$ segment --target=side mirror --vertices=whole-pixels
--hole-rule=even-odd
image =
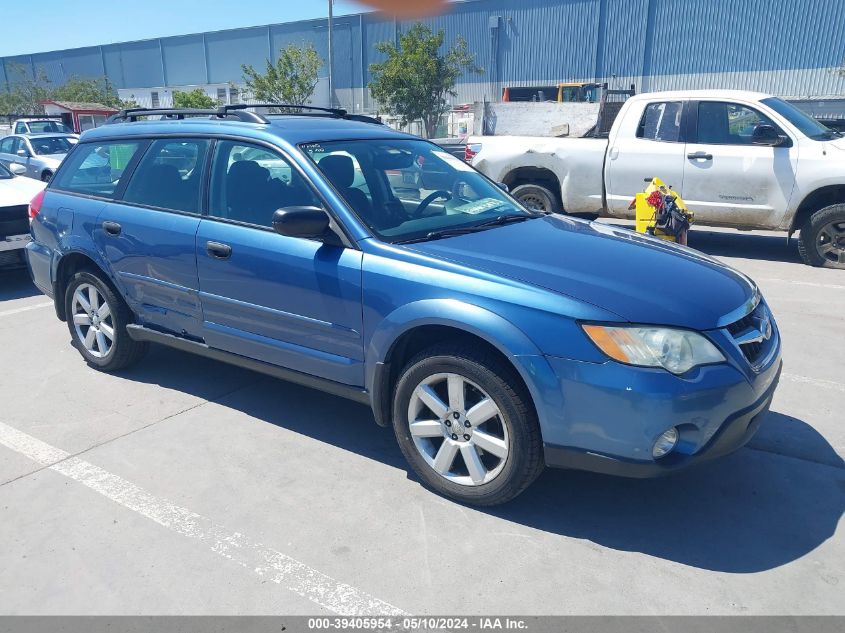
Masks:
[[[9,170],[15,175],[20,175],[25,174],[27,170],[25,166],[18,163],[11,163],[9,166]]]
[[[307,238],[311,239],[323,237],[329,227],[330,219],[325,210],[319,207],[309,206],[293,206],[279,209],[274,212],[272,224],[275,231],[281,235],[290,237]]]
[[[21,148],[16,151],[16,155],[20,157],[29,157],[29,152],[25,149]]]
[[[754,145],[775,147],[783,144],[785,140],[783,136],[778,131],[774,126],[766,124],[763,124],[756,126],[752,134],[752,142]]]

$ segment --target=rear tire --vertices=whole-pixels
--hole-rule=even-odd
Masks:
[[[559,212],[560,210],[556,196],[552,191],[542,185],[534,184],[524,184],[516,187],[512,190],[511,195],[519,201],[522,205],[530,210],[551,213]]]
[[[126,325],[133,321],[133,315],[126,304],[99,275],[86,270],[75,273],[68,283],[65,295],[65,313],[73,344],[90,366],[105,372],[113,372],[130,366],[138,361],[146,353],[147,343],[134,341],[126,330]]]
[[[425,351],[410,360],[402,372],[395,391],[392,416],[395,435],[403,454],[424,485],[459,502],[479,506],[491,506],[505,503],[518,495],[534,481],[544,467],[540,427],[530,399],[514,369],[493,353],[467,346],[443,344]]]
[[[822,209],[812,214],[805,222],[800,231],[798,246],[801,257],[806,264],[817,267],[845,269],[845,204],[837,204]]]

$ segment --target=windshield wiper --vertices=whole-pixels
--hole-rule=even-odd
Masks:
[[[511,214],[507,215],[502,215],[495,218],[472,226],[449,228],[430,232],[424,236],[396,242],[398,244],[407,244],[434,240],[476,232],[482,231],[492,227],[541,217],[545,214]]]

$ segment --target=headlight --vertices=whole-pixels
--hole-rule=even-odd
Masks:
[[[653,327],[614,327],[594,325],[583,325],[584,330],[592,341],[606,354],[619,362],[642,367],[661,367],[675,374],[682,374],[697,366],[725,361],[725,357],[708,339],[697,333],[685,330]]]

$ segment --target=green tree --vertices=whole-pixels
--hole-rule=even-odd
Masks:
[[[434,136],[441,117],[448,109],[446,95],[456,97],[455,84],[463,72],[482,73],[482,69],[474,63],[475,56],[468,51],[466,41],[459,36],[452,47],[441,54],[445,34],[441,28],[436,35],[426,24],[418,23],[399,36],[399,46],[388,40],[375,45],[376,50],[388,56],[385,61],[369,65],[373,78],[369,85],[372,96],[390,113],[401,117],[404,126],[418,119],[422,120],[427,137]]]
[[[120,98],[117,91],[107,76],[96,78],[72,77],[62,85],[52,90],[49,98],[60,101],[96,103],[115,108],[125,107],[124,103]]]
[[[318,82],[318,71],[323,62],[312,44],[301,46],[291,44],[280,50],[278,59],[275,66],[270,59],[266,60],[266,68],[264,74],[257,72],[252,65],[242,65],[243,75],[249,97],[262,102],[301,105],[306,104],[312,96]]]
[[[20,64],[7,64],[7,72],[10,88],[0,92],[0,112],[16,114],[44,114],[44,109],[41,102],[51,97],[50,83],[42,69],[33,77],[28,67]]]
[[[173,105],[177,108],[187,108],[208,109],[217,107],[219,105],[217,100],[209,96],[200,88],[189,91],[175,91],[173,94]]]

